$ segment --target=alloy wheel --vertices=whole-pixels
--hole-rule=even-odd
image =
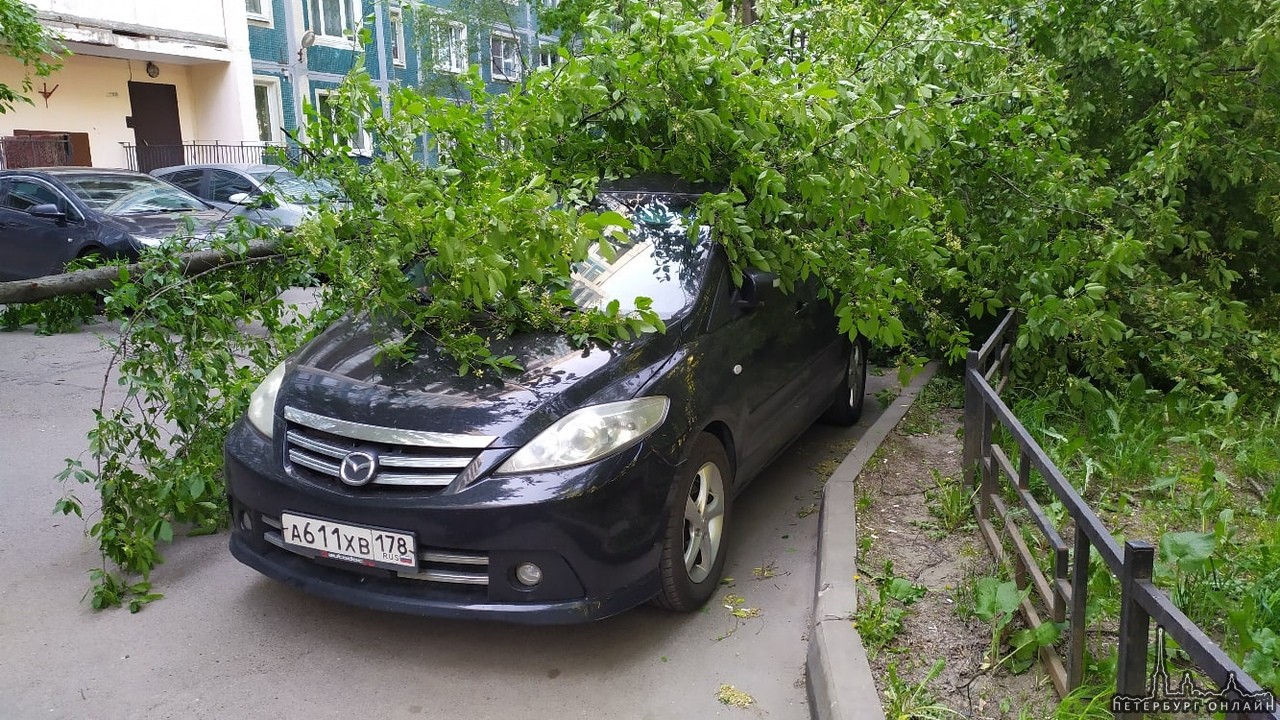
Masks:
[[[723,520],[725,504],[723,477],[716,463],[708,462],[701,466],[694,477],[686,503],[684,523],[684,537],[683,560],[689,579],[695,583],[701,583],[709,576],[720,553],[723,531]]]

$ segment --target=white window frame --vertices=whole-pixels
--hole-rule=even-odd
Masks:
[[[308,27],[315,35],[315,44],[343,49],[353,49],[360,32],[360,23],[362,19],[358,11],[362,9],[362,0],[331,0],[338,3],[342,27],[339,35],[327,34],[328,28],[322,28],[323,22],[323,3],[330,0],[307,0],[309,20]],[[347,17],[348,2],[350,2],[352,12],[358,15],[355,17]]]
[[[258,0],[260,5],[261,11],[256,13],[248,9],[246,1],[246,16],[250,21],[258,23],[264,23],[269,26],[273,26],[272,0]]]
[[[262,86],[267,88],[268,113],[270,117],[271,129],[271,138],[263,142],[283,143],[283,103],[282,86],[280,78],[271,76],[264,76],[254,75],[253,80],[253,85],[255,89],[254,101],[254,111],[255,127],[257,123],[256,87]]]
[[[372,138],[370,133],[366,130],[363,122],[358,122],[357,127],[358,137],[351,140],[358,140],[360,147],[353,146],[351,149],[354,153],[367,156],[372,154]],[[323,118],[324,114],[321,104],[321,97],[328,98],[339,94],[336,89],[315,89],[315,102],[316,110]]]
[[[465,73],[469,65],[469,52],[467,34],[467,26],[461,22],[441,18],[431,20],[430,27],[433,57],[432,67],[436,73],[457,74]],[[447,36],[450,41],[447,46],[441,46],[441,40]],[[453,42],[454,36],[450,31],[457,30],[456,47]]]
[[[490,33],[490,74],[492,80],[503,82],[519,82],[523,69],[523,60],[520,50],[520,41],[518,37],[510,32],[495,30]],[[495,40],[500,41],[508,41],[514,44],[515,50],[511,72],[506,71],[506,55],[501,56],[503,68],[501,72],[495,70],[494,56],[493,52]]]
[[[407,55],[405,43],[406,39],[403,14],[399,8],[390,8],[388,14],[391,38],[392,42],[391,51],[391,58],[394,66],[404,68],[407,64],[406,59]]]
[[[547,41],[538,45],[537,66],[540,68],[550,68],[563,61],[558,52],[558,46],[551,41]]]

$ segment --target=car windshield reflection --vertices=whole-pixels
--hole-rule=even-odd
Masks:
[[[691,242],[688,221],[693,205],[668,196],[610,193],[601,195],[599,201],[602,210],[612,210],[628,218],[633,224],[625,242],[612,241],[614,257],[610,260],[593,245],[587,259],[575,265],[570,291],[575,302],[582,308],[603,308],[616,299],[621,314],[634,311],[636,297],[648,297],[652,302],[652,310],[664,320],[671,320],[687,312],[695,300],[700,273],[705,264],[705,241],[709,236],[709,228],[699,227],[699,243]]]
[[[250,172],[251,177],[264,185],[264,189],[291,203],[311,205],[333,200],[343,200],[341,192],[331,183],[321,180],[312,181],[304,179],[287,170],[278,169]]]
[[[62,181],[90,207],[109,215],[126,215],[165,212],[179,212],[204,210],[208,207],[194,197],[164,182],[144,177],[99,176],[87,175],[61,176]]]

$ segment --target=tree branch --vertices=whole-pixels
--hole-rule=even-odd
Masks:
[[[23,280],[0,282],[0,304],[28,303],[60,296],[78,294],[110,288],[120,275],[121,266],[111,265]],[[207,250],[184,253],[180,256],[183,264],[182,273],[189,276],[203,273],[223,266],[242,264],[248,260],[260,259],[277,255],[275,242],[253,242],[243,255],[228,250]],[[132,275],[145,268],[146,263],[136,262],[122,267]]]

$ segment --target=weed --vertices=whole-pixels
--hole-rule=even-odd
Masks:
[[[886,685],[883,693],[885,716],[893,720],[938,720],[951,717],[964,717],[962,714],[935,701],[928,687],[937,677],[945,666],[945,660],[938,659],[918,684],[911,684],[899,678],[896,665],[891,663],[887,669]]]
[[[883,576],[876,580],[877,590],[874,598],[862,604],[855,618],[854,622],[868,650],[877,651],[887,647],[898,635],[907,612],[906,608],[922,598],[927,592],[926,588],[894,575],[892,563],[886,562]]]
[[[900,389],[895,387],[886,387],[876,392],[874,396],[882,409],[888,408],[897,398],[900,393]]]
[[[952,532],[968,524],[972,516],[972,505],[975,492],[971,492],[953,476],[944,476],[935,469],[931,469],[935,487],[924,494],[929,513],[938,519],[942,530]]]

